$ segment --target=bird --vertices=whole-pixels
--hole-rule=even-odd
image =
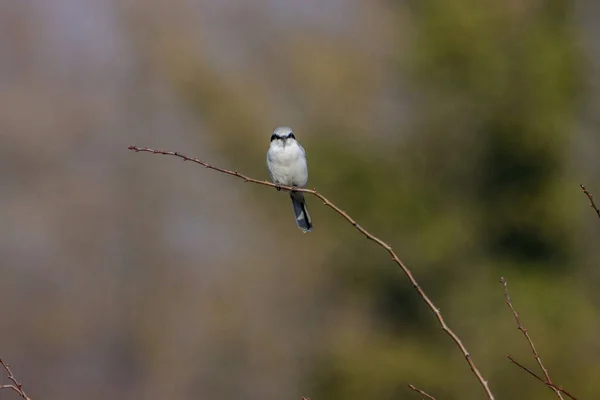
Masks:
[[[271,136],[269,149],[267,153],[267,166],[270,178],[274,184],[302,188],[306,186],[308,179],[308,170],[305,150],[297,141],[291,127],[283,126],[275,129]],[[311,232],[313,227],[312,222],[307,210],[305,197],[303,193],[291,190],[290,195],[292,201],[295,219],[297,226],[304,233]]]

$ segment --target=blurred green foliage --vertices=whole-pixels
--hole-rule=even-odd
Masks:
[[[470,170],[452,171],[457,162],[450,163],[444,170],[456,175],[444,177],[448,184],[457,180],[473,183],[471,201],[481,214],[479,233],[484,239],[485,250],[493,257],[507,260],[517,266],[538,264],[541,269],[565,268],[572,253],[569,231],[574,222],[574,213],[559,206],[567,204],[573,190],[565,183],[567,152],[576,104],[578,58],[576,53],[570,2],[554,1],[537,4],[502,4],[489,1],[425,1],[419,3],[417,14],[419,37],[414,46],[417,88],[425,93],[423,124],[431,140],[442,135],[467,137],[469,142],[477,141],[477,147],[462,149],[453,142],[443,146],[443,152],[455,151],[469,161]]]

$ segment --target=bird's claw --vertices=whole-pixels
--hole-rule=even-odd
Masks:
[[[280,184],[276,184],[276,189],[277,191],[281,191],[281,185]]]

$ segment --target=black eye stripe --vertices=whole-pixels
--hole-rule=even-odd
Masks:
[[[270,139],[271,143],[274,140],[279,139],[281,140],[290,139],[290,138],[295,140],[295,137],[293,133],[289,133],[287,136],[283,137],[278,136],[274,134],[273,133]]]

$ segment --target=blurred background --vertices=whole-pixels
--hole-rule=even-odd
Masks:
[[[154,399],[177,398],[246,399],[418,399],[406,386],[412,383],[440,399],[482,399],[485,395],[461,355],[390,257],[313,197],[307,198],[315,230],[305,236],[295,227],[288,195],[213,172],[179,159],[127,151],[128,144],[176,150],[258,178],[267,178],[265,155],[273,128],[290,125],[309,154],[310,186],[317,188],[366,227],[392,245],[465,343],[498,399],[555,399],[553,392],[506,360],[508,353],[537,372],[531,353],[504,302],[500,276],[507,278],[512,298],[554,381],[581,398],[600,398],[600,350],[600,223],[578,185],[583,182],[600,200],[600,115],[600,4],[593,0],[399,0],[375,1],[259,0],[25,0],[0,2],[0,350],[33,399]],[[0,399],[16,398],[3,390]]]

